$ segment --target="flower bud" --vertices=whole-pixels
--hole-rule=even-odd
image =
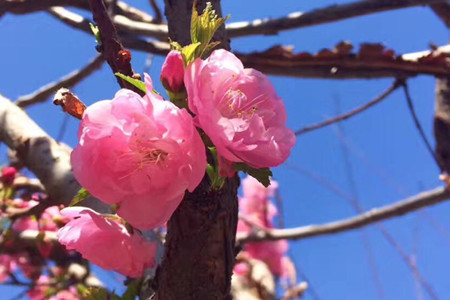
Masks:
[[[184,66],[182,56],[180,52],[173,50],[168,54],[164,63],[161,70],[161,74],[160,79],[165,89],[173,93],[177,93],[181,91],[184,87],[183,79],[184,75]]]
[[[12,185],[17,174],[17,172],[16,168],[12,167],[6,167],[2,169],[1,182],[6,186],[10,186]]]

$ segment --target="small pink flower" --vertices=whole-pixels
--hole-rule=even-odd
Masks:
[[[181,53],[175,50],[171,50],[168,54],[162,67],[160,79],[163,85],[168,91],[176,93],[181,91],[184,86],[183,82],[184,72],[184,65]]]
[[[2,183],[6,186],[10,186],[13,184],[14,180],[18,173],[16,168],[12,167],[6,167],[2,169],[1,180]]]
[[[47,292],[50,287],[49,285],[50,283],[50,278],[46,275],[41,275],[36,282],[36,284],[32,289],[27,292],[27,295],[30,299],[35,300],[43,300],[47,299]]]
[[[248,276],[249,272],[250,272],[250,268],[248,264],[249,263],[243,262],[238,262],[240,263],[236,263],[233,269],[233,273],[239,276]]]
[[[109,204],[118,204],[118,214],[123,217],[132,225],[140,229],[149,229],[165,224],[181,201],[186,190],[193,191],[204,176],[206,165],[206,157],[204,145],[193,123],[192,118],[186,110],[179,108],[152,92],[153,88],[150,77],[145,73],[147,93],[143,98],[130,90],[122,89],[116,94],[113,100],[106,100],[95,103],[86,109],[79,131],[79,144],[72,153],[71,160],[75,177],[92,195]]]
[[[9,277],[12,272],[14,272],[16,265],[13,257],[7,254],[0,254],[0,283],[2,283],[6,281]]]
[[[62,290],[58,292],[58,293],[50,298],[50,300],[79,300],[80,298],[77,293],[76,288],[73,286],[72,286],[67,290]]]
[[[286,118],[286,112],[283,102],[277,95],[268,78],[260,72],[253,69],[245,69],[239,59],[230,52],[223,50],[215,50],[207,60],[196,59],[186,70],[184,80],[187,90],[189,107],[196,116],[196,121],[209,137],[217,148],[218,154],[233,162],[244,162],[256,168],[271,167],[279,165],[285,161],[295,143],[295,136],[292,130],[285,126]]]
[[[75,250],[81,253],[83,257],[106,270],[113,270],[123,275],[131,277],[141,277],[144,270],[154,266],[155,262],[154,258],[155,256],[157,245],[146,241],[142,235],[136,231],[132,234],[129,233],[124,225],[114,217],[106,218],[90,209],[81,207],[70,207],[62,210],[61,212],[64,216],[74,218],[59,230],[57,236],[61,244],[65,245],[68,250]]]
[[[245,250],[249,255],[251,257],[265,262],[273,274],[277,276],[281,276],[284,274],[283,257],[285,256],[288,249],[288,242],[285,240],[280,240],[276,241],[271,241],[255,243],[248,243],[245,248]]]
[[[269,199],[273,197],[278,186],[277,182],[272,180],[270,185],[267,189],[253,177],[247,176],[242,182],[244,196],[239,198],[239,206],[242,217],[238,222],[237,231],[249,233],[252,231],[252,225],[266,229],[274,228],[273,219],[277,214],[277,209]],[[288,249],[288,244],[286,240],[280,240],[278,241],[270,241],[258,243],[248,243],[245,247],[245,252],[249,257],[260,260],[267,264],[272,273],[277,276],[284,276],[285,272],[285,267],[284,263],[286,253]]]

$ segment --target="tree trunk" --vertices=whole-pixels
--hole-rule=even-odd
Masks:
[[[156,292],[155,299],[162,300],[196,300],[231,299],[230,292],[231,278],[235,257],[235,241],[238,207],[237,201],[238,177],[228,179],[223,189],[219,191],[210,190],[210,181],[206,175],[201,183],[193,193],[186,193],[185,197],[169,221],[163,262],[157,271],[154,286]],[[166,0],[165,13],[168,19],[169,27],[169,34],[171,39],[185,45],[190,43],[190,21],[193,1],[177,0]],[[214,39],[222,42],[220,46],[229,49],[229,45],[223,25],[216,34]],[[220,1],[210,1],[220,17]],[[206,1],[198,1],[197,11],[201,12],[205,8]]]

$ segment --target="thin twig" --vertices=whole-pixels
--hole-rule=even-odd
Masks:
[[[152,41],[144,40],[135,36],[121,32],[118,33],[123,43],[126,47],[150,53],[161,55],[166,55],[169,51],[170,46],[167,42]],[[67,25],[73,28],[84,31],[86,33],[92,35],[92,33],[89,25],[90,21],[82,16],[66,9],[62,7],[53,7],[47,10],[51,15]]]
[[[156,2],[155,0],[149,0],[151,6],[155,14],[155,17],[154,22],[158,24],[162,22],[162,14],[161,10],[159,6]]]
[[[428,151],[438,167],[442,172],[444,170],[443,169],[427,137],[420,122],[416,113],[412,99],[406,82],[403,82],[402,85],[405,95],[409,110],[412,117],[415,125],[420,135],[426,146]]]
[[[356,183],[351,161],[348,149],[345,146],[344,142],[340,140],[341,151],[343,156],[343,161],[345,168],[347,180],[349,182],[350,188],[351,198],[346,198],[353,207],[357,213],[362,213],[363,209],[359,199],[358,190]],[[363,228],[360,233],[361,240],[366,253],[371,275],[372,275],[376,289],[380,299],[385,300],[386,298],[382,284],[380,278],[377,266],[375,260],[372,247],[368,236],[366,228]],[[345,132],[344,127],[342,123],[337,123],[336,125],[339,134],[344,136]],[[340,98],[336,97],[336,113],[340,113]],[[394,85],[399,82],[395,81]]]
[[[72,72],[66,75],[59,80],[48,84],[40,88],[36,91],[30,94],[20,97],[16,100],[16,104],[20,107],[24,108],[33,104],[46,101],[47,99],[59,89],[64,87],[68,88],[72,87],[80,82],[91,74],[96,70],[100,68],[104,61],[102,55],[97,55],[94,59],[90,61],[87,65],[80,69]]]
[[[413,271],[418,281],[420,282],[432,299],[436,300],[440,300],[439,299],[436,294],[436,293],[432,287],[423,277],[415,265],[415,263],[411,260],[409,256],[406,252],[396,241],[387,231],[384,227],[380,226],[379,228],[381,232],[384,237],[392,247],[394,247],[396,250],[401,256],[404,261]]]
[[[332,118],[316,124],[305,127],[296,131],[295,133],[297,136],[314,130],[319,129],[338,122],[345,120],[362,112],[385,99],[389,95],[399,87],[401,86],[401,82],[397,79],[388,89],[374,99],[361,106],[346,113]]]
[[[372,209],[353,217],[319,225],[310,225],[287,229],[272,229],[264,231],[259,231],[254,234],[238,234],[237,239],[238,243],[253,242],[272,240],[289,239],[294,240],[317,236],[339,233],[360,228],[381,221],[390,219],[404,215],[425,207],[437,204],[446,201],[450,199],[450,191],[443,187],[439,187],[434,189],[423,192],[411,197],[385,206]]]

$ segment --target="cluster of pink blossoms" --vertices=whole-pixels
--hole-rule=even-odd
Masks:
[[[237,230],[239,232],[244,232],[250,234],[252,231],[252,226],[259,228],[270,229],[274,228],[273,219],[277,214],[277,209],[270,200],[273,196],[278,186],[276,181],[271,181],[271,184],[267,189],[253,177],[248,176],[242,181],[243,193],[243,197],[239,197],[239,202],[241,218],[239,220]],[[287,257],[285,257],[288,248],[288,244],[286,240],[281,240],[277,241],[269,241],[257,243],[250,243],[246,244],[242,256],[262,261],[266,264],[272,273],[277,276],[287,276],[289,267]],[[246,275],[247,269],[244,264],[238,264],[235,268],[235,273],[242,276]]]
[[[217,149],[222,176],[232,176],[236,173],[233,163],[245,163],[254,168],[261,168],[277,166],[286,160],[296,140],[293,132],[285,126],[286,116],[284,105],[266,76],[254,69],[245,69],[240,61],[230,52],[216,49],[206,61],[199,58],[185,68],[180,53],[172,50],[162,68],[161,79],[164,85],[170,92],[177,93],[186,88],[188,110],[179,108],[154,92],[151,78],[145,73],[146,95],[142,97],[133,91],[121,89],[113,99],[96,102],[85,110],[79,131],[79,143],[73,152],[71,158],[75,177],[91,194],[106,203],[115,205],[119,216],[123,218],[136,229],[147,230],[164,225],[178,206],[187,190],[192,192],[202,180],[207,165],[205,147],[196,127],[203,130]],[[142,269],[153,265],[153,261],[136,260],[142,253],[153,254],[156,247],[145,241],[138,230],[128,231],[121,221],[101,216],[86,208],[63,213],[76,218],[59,232],[59,241],[68,247],[81,252],[83,256],[105,268],[115,270],[127,276],[136,277],[142,275]],[[118,256],[128,258],[118,263]]]

